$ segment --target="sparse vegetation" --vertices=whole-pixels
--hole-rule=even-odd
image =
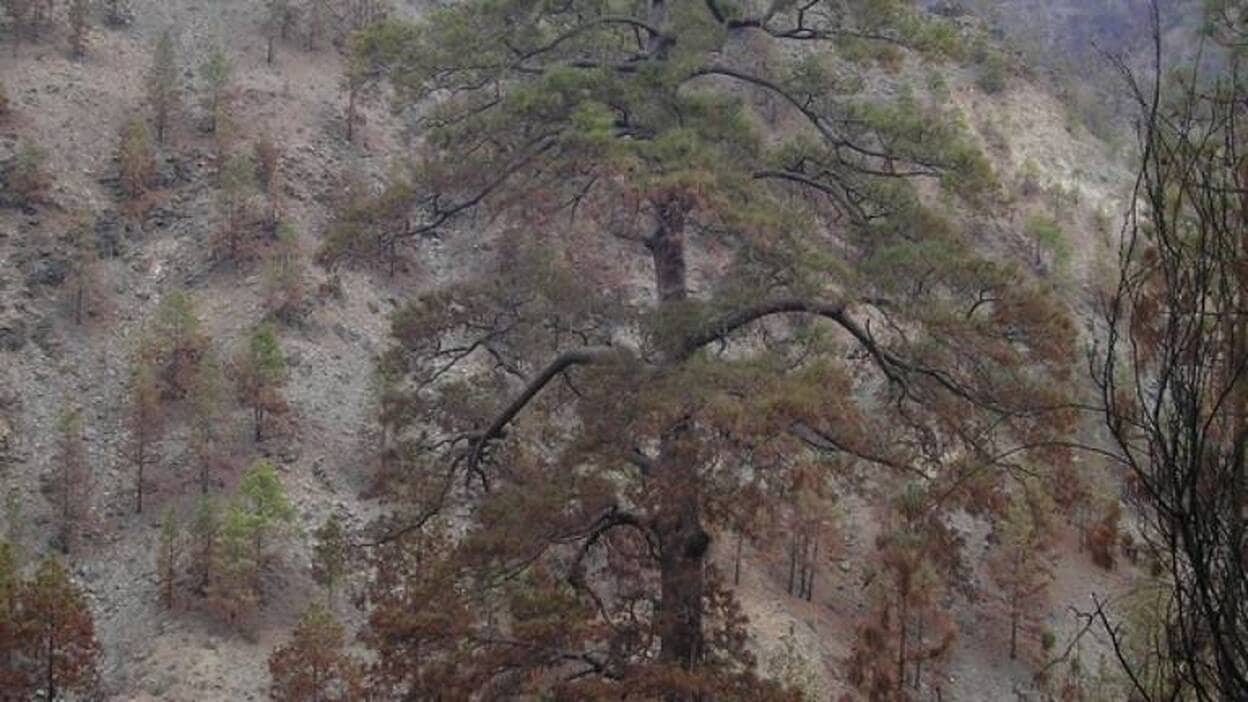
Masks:
[[[1049,257],[1055,269],[1062,270],[1068,265],[1071,254],[1066,236],[1062,229],[1055,220],[1042,214],[1033,214],[1027,218],[1024,228],[1026,235],[1033,243],[1034,265],[1039,266],[1045,263],[1045,256]]]
[[[976,80],[979,87],[989,94],[997,94],[1007,89],[1009,77],[1007,60],[1004,54],[998,49],[980,45],[973,50],[975,55],[977,66]]]
[[[233,65],[224,48],[218,44],[211,48],[207,57],[199,67],[199,74],[203,84],[202,106],[206,114],[206,131],[218,134],[219,141],[224,138],[224,132],[228,132],[231,127],[229,120],[232,97],[232,85]]]
[[[118,162],[120,187],[124,196],[132,202],[140,200],[147,191],[155,176],[156,166],[155,158],[150,142],[146,126],[138,119],[129,120],[121,131],[116,157]]]
[[[791,624],[788,632],[780,637],[780,647],[772,656],[768,662],[768,673],[771,678],[781,682],[787,687],[797,692],[802,702],[813,702],[825,698],[827,693],[823,690],[813,664],[807,652],[800,649],[800,644]]]
[[[132,0],[103,0],[104,18],[107,25],[111,27],[122,27],[131,24],[134,19],[134,12],[132,6]]]
[[[89,0],[68,0],[67,19],[69,27],[69,42],[73,58],[80,59],[86,56],[89,40],[90,31],[91,9]]]
[[[331,7],[330,0],[306,0],[303,9],[305,47],[309,50],[315,50],[321,48],[322,44],[326,37],[328,24],[331,17]]]
[[[81,542],[91,515],[94,477],[88,456],[81,413],[75,407],[63,410],[58,421],[59,436],[52,472],[49,476],[48,493],[55,511],[57,528],[55,539],[61,551],[68,554]]]
[[[240,153],[230,156],[220,170],[217,200],[222,220],[211,241],[214,254],[218,259],[235,264],[254,257],[258,251],[258,243],[256,239],[258,212],[258,191],[255,180],[257,167],[249,154]]]
[[[96,219],[86,212],[80,212],[75,215],[67,234],[70,254],[65,286],[65,291],[70,312],[75,324],[82,325],[88,315],[98,312],[102,306],[105,295],[96,235]]]
[[[277,40],[286,41],[297,20],[297,9],[292,0],[265,0],[265,9],[264,32],[266,39],[266,63],[272,64],[275,54],[275,44]]]
[[[191,382],[189,428],[189,443],[194,459],[196,478],[202,495],[207,495],[215,482],[219,482],[223,474],[230,469],[230,461],[225,451],[226,417],[226,380],[214,356],[210,352],[197,363]]]
[[[127,409],[131,455],[135,470],[135,512],[142,513],[145,490],[145,472],[148,467],[157,464],[160,458],[159,445],[164,433],[164,415],[156,371],[149,359],[140,358],[132,372]]]
[[[202,330],[199,315],[192,297],[183,290],[174,290],[164,297],[157,312],[153,327],[142,341],[140,351],[142,362],[150,364],[156,371],[162,398],[176,400],[186,398],[200,376],[202,366],[209,354],[209,340]]]
[[[181,107],[181,90],[177,57],[171,34],[165,30],[157,42],[145,83],[148,107],[151,109],[158,143],[164,145],[167,132],[176,118],[178,111]]]
[[[182,537],[176,511],[170,506],[164,511],[161,522],[160,540],[156,554],[156,568],[159,584],[159,596],[161,604],[168,609],[174,609],[177,599],[177,579],[181,559]]]
[[[222,524],[222,519],[220,503],[215,497],[201,496],[196,503],[189,528],[189,543],[188,574],[193,584],[194,591],[201,596],[206,596],[212,586],[217,575],[216,563]]]
[[[52,177],[47,168],[48,153],[28,138],[19,142],[15,156],[7,165],[4,172],[6,189],[14,196],[18,205],[29,206],[42,202],[51,187]]]
[[[305,264],[300,254],[296,232],[288,225],[280,225],[277,232],[277,240],[269,253],[263,273],[263,300],[268,313],[284,324],[293,324],[301,318],[306,310]]]
[[[1012,496],[997,526],[998,532],[995,551],[988,559],[989,574],[1001,588],[1001,604],[1006,612],[1009,625],[1009,657],[1013,659],[1019,656],[1020,632],[1028,639],[1036,640],[1039,627],[1038,613],[1044,610],[1044,605],[1053,576],[1051,561],[1052,525],[1049,521],[1055,507],[1042,491],[1033,485],[1021,495]],[[1051,642],[1045,649],[1052,647]]]
[[[7,18],[7,23],[12,35],[13,56],[17,56],[19,47],[23,38],[28,37],[33,38],[37,31],[37,9],[36,5],[39,0],[3,0],[1,5]]]
[[[849,680],[857,689],[876,699],[905,695],[908,689],[920,689],[927,684],[938,688],[942,677],[941,666],[956,638],[957,628],[940,603],[949,584],[940,574],[950,565],[949,558],[956,558],[953,539],[944,527],[929,522],[929,497],[918,484],[910,483],[894,499],[885,516],[884,531],[877,539],[877,562],[880,576],[872,584],[871,599],[874,607],[859,627],[848,665]]]
[[[255,141],[253,149],[253,161],[255,165],[255,177],[259,188],[262,192],[271,197],[275,196],[275,190],[279,183],[278,178],[278,171],[281,151],[270,135],[266,133]]]

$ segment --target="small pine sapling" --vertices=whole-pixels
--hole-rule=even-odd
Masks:
[[[197,501],[189,527],[188,544],[189,549],[188,572],[195,592],[202,596],[206,596],[212,586],[216,571],[214,565],[217,560],[222,521],[221,509],[217,498],[203,496]]]
[[[157,42],[146,79],[146,99],[151,110],[158,143],[163,145],[168,131],[181,107],[181,89],[176,52],[171,34],[166,30]]]
[[[48,155],[44,149],[28,139],[24,139],[19,142],[15,156],[6,167],[5,173],[8,190],[16,197],[16,205],[29,206],[43,202],[52,183],[52,179],[46,167]]]
[[[318,604],[312,604],[303,614],[288,643],[275,649],[268,660],[272,681],[269,697],[278,702],[303,702],[308,700],[343,701],[361,698],[360,684],[364,664],[345,652],[347,639],[343,628],[328,609]]]
[[[127,121],[120,133],[116,157],[118,165],[120,191],[128,202],[138,201],[147,191],[153,180],[156,170],[156,162],[146,126],[138,118]]]
[[[257,443],[263,439],[268,418],[286,412],[288,407],[281,390],[289,378],[284,356],[274,327],[269,324],[262,324],[253,331],[246,345],[236,357],[234,368],[236,392],[239,401],[251,410],[253,417],[254,439]]]
[[[176,603],[176,587],[181,555],[181,534],[176,511],[173,507],[167,507],[162,516],[160,539],[156,555],[156,566],[159,582],[159,601],[166,609],[173,609]]]
[[[71,50],[71,54],[74,59],[81,59],[85,57],[89,43],[90,27],[90,0],[69,0],[69,7],[67,13],[67,19],[69,27],[69,42]]]
[[[282,224],[277,230],[277,240],[267,257],[262,279],[264,304],[268,313],[282,323],[288,325],[296,323],[304,314],[306,302],[305,275],[305,265],[300,254],[296,231],[288,224]]]
[[[140,358],[132,373],[127,411],[130,441],[130,454],[135,467],[135,512],[142,513],[145,490],[145,470],[159,461],[159,443],[163,435],[164,410],[162,406],[160,392],[155,369],[151,364]]]
[[[329,607],[333,607],[338,589],[346,574],[349,563],[349,546],[342,519],[336,512],[330,514],[314,534],[316,540],[313,552],[312,570],[314,579],[325,588]]]
[[[59,434],[54,473],[52,477],[51,491],[57,513],[59,546],[64,553],[68,553],[77,542],[89,518],[92,489],[92,479],[83,432],[81,415],[77,410],[67,409],[62,413],[58,424]]]

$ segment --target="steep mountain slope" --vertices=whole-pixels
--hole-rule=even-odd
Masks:
[[[182,597],[171,613],[158,604],[154,563],[160,509],[169,504],[186,516],[197,494],[183,419],[175,416],[151,504],[141,516],[133,514],[122,401],[139,339],[165,294],[182,287],[192,292],[205,327],[222,357],[232,353],[252,325],[263,317],[260,268],[214,265],[205,244],[221,218],[215,199],[216,144],[196,127],[202,112],[193,104],[160,159],[155,205],[138,219],[125,213],[117,200],[114,149],[122,122],[142,110],[143,76],[159,32],[172,27],[185,76],[192,79],[210,44],[224,43],[234,61],[237,91],[234,138],[241,144],[270,132],[281,147],[282,206],[299,233],[299,249],[310,259],[336,198],[353,172],[376,178],[407,153],[404,132],[383,107],[372,105],[354,144],[344,138],[341,58],[333,50],[307,51],[291,42],[280,44],[274,64],[266,64],[260,4],[241,0],[135,0],[136,23],[122,29],[96,29],[86,61],[70,61],[59,29],[55,39],[0,52],[0,77],[8,91],[14,115],[0,125],[0,160],[7,160],[25,139],[46,147],[55,183],[47,205],[0,209],[0,401],[0,471],[0,484],[21,508],[11,533],[32,557],[50,550],[53,515],[44,487],[55,457],[57,416],[68,406],[83,410],[96,484],[91,535],[71,557],[77,578],[89,591],[105,656],[101,685],[107,699],[232,700],[264,698],[268,688],[267,655],[318,591],[309,574],[310,533],[330,511],[341,511],[358,530],[380,511],[377,502],[366,497],[374,436],[370,379],[374,357],[387,343],[388,315],[400,299],[449,276],[474,255],[470,243],[454,239],[424,249],[411,269],[392,278],[367,272],[308,270],[311,310],[303,324],[282,330],[282,342],[293,371],[288,396],[292,409],[285,432],[253,445],[246,412],[236,408],[230,416],[232,464],[238,469],[262,455],[276,461],[297,510],[299,533],[286,541],[280,561],[266,571],[260,615],[244,636],[236,633],[193,596]],[[1017,75],[1001,95],[984,94],[970,75],[947,74],[949,95],[996,164],[1009,203],[983,235],[984,245],[1006,252],[1058,279],[1080,310],[1097,279],[1120,207],[1127,175],[1102,144],[1068,119],[1066,108],[1043,89]],[[757,649],[766,664],[791,630],[823,690],[836,695],[846,690],[841,664],[865,603],[862,555],[873,546],[865,507],[845,504],[840,521],[844,541],[823,561],[811,603],[784,594],[784,566],[771,543],[747,547],[741,595],[758,633]],[[950,664],[947,700],[996,700],[1029,688],[1033,665],[1005,657],[1001,625],[982,600],[950,603],[962,631]],[[69,250],[64,238],[76,209],[98,212],[96,235],[103,249],[117,252],[105,260],[101,308],[80,327],[67,315],[64,283]],[[1062,545],[1058,581],[1043,618],[1064,643],[1077,629],[1066,608],[1121,587],[1125,574],[1096,571],[1078,545],[1071,531]],[[1057,221],[1062,237],[1056,248],[1035,240],[1026,223],[1037,215]],[[962,526],[972,558],[986,547],[986,528],[970,516]],[[345,597],[336,612],[354,626],[363,614]],[[1089,645],[1084,660],[1095,665],[1099,649]],[[728,565],[733,554],[723,545],[716,558]],[[358,593],[364,581],[357,572],[348,589]]]

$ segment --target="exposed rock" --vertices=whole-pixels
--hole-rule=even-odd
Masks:
[[[0,320],[0,351],[18,352],[25,346],[27,339],[27,330],[25,321],[20,318]]]
[[[66,260],[48,255],[44,255],[32,263],[27,278],[27,284],[31,286],[42,285],[55,287],[61,285],[68,275],[69,265]]]
[[[123,237],[124,227],[116,210],[106,210],[97,214],[95,222],[95,232],[97,252],[102,257],[115,257],[123,254]]]
[[[4,460],[12,455],[16,450],[16,436],[13,428],[10,422],[4,416],[0,416],[0,461]]]
[[[42,350],[49,355],[56,355],[59,350],[59,343],[54,334],[54,325],[51,317],[42,317],[34,326],[30,333],[30,339]]]
[[[338,323],[333,326],[333,332],[341,339],[345,342],[359,342],[361,335],[358,331],[351,329],[340,323]]]

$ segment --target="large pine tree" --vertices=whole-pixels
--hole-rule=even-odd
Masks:
[[[905,2],[584,0],[474,0],[432,11],[417,23],[383,22],[353,44],[367,75],[388,76],[399,106],[422,136],[411,171],[376,206],[405,216],[331,231],[322,259],[341,261],[471,232],[486,260],[456,260],[456,280],[414,300],[394,316],[395,344],[383,361],[389,465],[405,498],[377,567],[385,587],[367,639],[382,650],[373,683],[398,696],[450,689],[510,695],[537,688],[580,699],[618,691],[683,700],[763,694],[745,645],[744,621],[710,559],[715,532],[775,503],[797,468],[808,474],[820,454],[837,453],[864,466],[911,476],[938,509],[980,501],[1035,447],[1052,447],[1067,418],[1057,409],[1073,338],[1068,320],[1046,291],[1011,267],[976,253],[977,242],[941,210],[992,200],[993,173],[952,114],[896,77],[905,63],[956,60],[961,50],[956,29]],[[436,534],[433,524],[466,525],[462,538]]]

